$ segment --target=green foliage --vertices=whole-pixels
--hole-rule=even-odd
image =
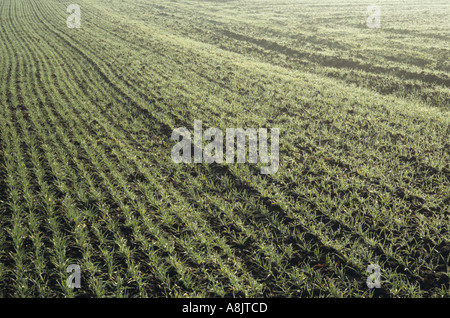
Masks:
[[[366,287],[366,267],[374,262],[382,268],[382,294],[391,297],[449,297],[450,208],[449,123],[450,77],[446,2],[408,14],[409,5],[379,2],[389,7],[383,10],[381,30],[365,28],[365,1],[357,1],[351,7],[329,0],[327,6],[314,6],[315,2],[290,0],[218,1],[79,0],[82,11],[82,29],[65,28],[67,3],[54,0],[3,0],[0,5],[0,217],[0,297],[24,297],[373,297],[378,293]],[[172,130],[178,127],[192,128],[195,119],[203,120],[203,129],[247,127],[280,128],[280,167],[276,175],[260,175],[259,164],[174,164],[170,158]],[[66,287],[68,264],[79,264],[82,274],[81,290]]]

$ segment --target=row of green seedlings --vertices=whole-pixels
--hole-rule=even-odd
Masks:
[[[172,220],[173,216],[171,212],[164,209],[161,210],[162,216],[162,217],[166,218],[167,216],[168,220],[165,222],[169,222],[169,226],[171,226],[173,222]],[[123,187],[123,188],[127,189],[128,185],[125,179],[122,178],[120,181]],[[119,158],[122,155],[121,150],[114,154]],[[153,203],[155,200],[153,197],[153,199],[149,197],[148,196],[148,200]],[[128,193],[129,198],[134,196],[132,193]],[[112,135],[117,137],[118,134],[113,132],[113,134]],[[195,222],[186,222],[189,224],[195,224]],[[123,167],[127,167],[126,163],[123,163]],[[155,202],[154,205],[159,205],[158,202]],[[165,190],[161,187],[161,191]],[[130,156],[135,158],[135,155]],[[112,165],[110,168],[113,169]],[[150,174],[149,178],[152,175]],[[133,224],[133,226],[137,226],[135,225]],[[122,160],[124,160],[123,157]],[[161,235],[158,236],[161,237]],[[155,177],[154,175],[153,178]]]
[[[213,106],[213,108],[214,108],[214,107]]]
[[[32,159],[35,166],[34,172],[37,178],[37,183],[40,190],[41,204],[34,202],[34,209],[43,208],[38,213],[46,212],[47,216],[48,225],[52,235],[52,239],[54,255],[51,259],[55,262],[55,268],[59,268],[59,278],[61,279],[66,275],[61,273],[66,269],[64,262],[66,261],[65,252],[65,247],[67,244],[61,229],[58,223],[58,217],[53,206],[54,200],[51,187],[45,180],[45,173],[40,164],[40,159],[36,152],[36,148],[32,140],[35,136],[30,136],[27,142],[33,152]],[[28,61],[34,61],[28,49],[29,45],[26,49],[22,51],[27,52]],[[29,83],[38,86],[37,79],[32,80],[28,75]],[[27,105],[31,105],[30,100],[27,96],[24,100]],[[22,127],[28,127],[26,123],[22,121]],[[21,73],[30,75],[32,71]],[[29,113],[33,114],[33,109],[28,109]],[[35,224],[32,226],[37,229],[38,225]],[[37,214],[37,220],[39,220],[39,214]],[[17,22],[16,29],[19,22]],[[29,136],[28,131],[27,134]]]
[[[420,267],[420,266],[419,265],[419,267]]]
[[[23,92],[23,83],[18,91],[15,85],[17,76],[27,74],[26,61],[19,59],[13,60],[6,57],[17,56],[14,52],[20,52],[22,48],[17,47],[18,42],[6,41],[13,44],[5,47],[5,60],[11,64],[9,87],[3,86],[4,92],[11,96],[11,104],[5,104],[3,119],[8,121],[3,123],[2,131],[4,134],[3,139],[6,144],[5,154],[10,194],[11,224],[9,234],[14,243],[15,253],[11,257],[15,264],[14,273],[9,273],[14,284],[15,295],[21,297],[28,296],[29,290],[33,288],[29,283],[33,283],[42,293],[44,260],[42,251],[43,239],[38,232],[39,222],[35,209],[35,204],[32,192],[29,171],[25,164],[26,155],[20,146],[22,142],[30,147],[31,161],[36,165],[37,155],[32,138],[27,131],[27,127],[24,121],[22,112],[17,109],[19,102],[18,98]],[[31,239],[35,252],[28,251],[24,245],[27,238]],[[9,24],[7,19],[4,24],[12,30],[18,21],[13,24]],[[22,128],[21,137],[13,126],[18,120],[17,129]],[[35,259],[32,263],[26,261],[33,255]],[[12,31],[7,35],[11,39]],[[34,262],[34,270],[30,269]],[[36,275],[28,276],[36,271]],[[11,114],[15,112],[16,118]],[[24,98],[23,103],[28,101]],[[23,53],[28,58],[28,54]]]
[[[0,276],[2,284],[0,286],[0,294],[3,298],[7,294],[6,285],[8,278],[9,271],[7,267],[7,261],[10,252],[8,246],[8,235],[5,230],[0,233],[0,244],[1,249],[0,256]],[[8,89],[7,84],[10,77],[12,66],[7,67],[10,63],[10,57],[7,52],[6,46],[2,46],[0,52],[3,57],[2,62],[2,68],[4,71],[2,74],[2,78],[0,82],[1,96],[1,100],[6,99]],[[2,172],[2,176],[5,175],[5,178],[2,183],[7,184],[6,182],[7,170],[4,156],[6,156],[8,152],[6,148],[8,144],[5,140],[10,140],[9,135],[9,131],[5,123],[6,116],[4,116],[2,110],[2,116],[0,122],[1,128],[0,133],[1,147],[0,152],[2,156],[2,162],[0,168]],[[7,212],[9,209],[8,202],[2,201],[0,204],[1,215],[0,216],[1,228],[6,229],[10,220],[8,217]],[[5,41],[4,28],[0,34],[2,41]],[[4,3],[2,3],[2,12],[3,12]],[[3,192],[7,193],[6,186]]]
[[[61,262],[67,261],[63,255],[61,254],[63,253],[58,253],[59,256],[58,259],[61,264],[63,263]],[[56,250],[63,250],[64,252],[64,247],[66,242],[62,243],[64,244],[58,244]],[[51,158],[47,158],[47,159],[50,163],[51,166],[54,167],[54,162]],[[50,213],[54,210],[53,209],[52,205],[51,205],[46,208],[48,208],[48,212]],[[44,185],[46,184],[41,184],[41,188],[45,190],[46,193],[48,188]],[[46,134],[43,134],[44,136],[50,132],[51,132],[51,128],[47,128],[47,130]],[[39,127],[39,122],[34,121],[35,127]],[[44,193],[43,196],[45,197],[49,197],[52,195],[50,194]],[[59,266],[60,269],[64,269],[66,268],[62,265]],[[51,224],[58,224],[57,223],[57,221],[52,222],[50,219]],[[56,233],[58,229],[56,228],[51,229]],[[50,152],[47,152],[47,156],[51,156]],[[56,171],[62,171],[64,170],[59,170],[55,168],[53,169]],[[41,100],[43,100],[44,105],[46,101],[45,98]],[[46,151],[49,151],[50,147],[47,147]],[[89,255],[88,251],[83,255]],[[50,197],[48,201],[53,201]],[[49,83],[50,82],[50,78],[48,78]],[[40,56],[43,57],[43,55]],[[55,226],[52,227],[56,227],[56,225]],[[59,236],[54,236],[57,237]]]
[[[96,265],[88,260],[83,268],[87,268],[89,272],[95,273],[99,271],[94,269]],[[58,126],[58,122],[53,122],[52,127],[56,127],[56,130],[62,140],[67,139],[64,134],[61,130],[61,126]],[[102,295],[102,286],[97,286],[98,284],[97,280],[93,278],[92,282],[97,295]],[[117,226],[109,231],[115,233],[119,233],[119,229],[116,223],[111,220],[105,219],[110,222],[105,223],[111,226]],[[60,172],[65,170],[58,167],[53,170],[58,180],[64,177]],[[86,245],[87,236],[86,234],[78,239],[77,240],[79,245],[83,247]],[[85,178],[89,180],[89,172],[79,166],[78,167],[83,174]],[[78,211],[73,211],[69,209],[68,215],[70,215],[77,220],[76,216]],[[85,189],[78,189],[74,192],[79,195],[84,196]],[[124,250],[123,253],[129,256],[130,253],[122,243],[120,247]],[[130,270],[135,271],[136,267],[129,263],[127,265]],[[90,254],[88,250],[83,252],[84,256],[88,258]],[[61,150],[59,143],[55,140],[56,149]],[[63,158],[67,157],[67,153],[63,153],[59,155]],[[116,241],[123,242],[123,238],[116,238]],[[93,183],[91,179],[88,183],[92,187]],[[83,140],[79,140],[80,144],[86,143]],[[62,159],[67,165],[68,160]],[[72,145],[71,151],[76,148]],[[49,118],[56,119],[49,115],[48,115]],[[95,194],[97,194],[101,193],[97,190]],[[72,153],[73,158],[77,157]],[[136,275],[131,275],[135,277],[140,278]],[[78,227],[79,228],[80,224],[76,224]],[[129,262],[129,258],[128,256],[127,262]],[[80,161],[78,164],[82,164]],[[73,176],[76,173],[72,173]],[[94,267],[91,271],[91,267]],[[51,132],[50,128],[48,131]],[[82,235],[80,231],[80,236]],[[68,167],[65,168],[68,170]],[[48,90],[51,91],[51,89]]]

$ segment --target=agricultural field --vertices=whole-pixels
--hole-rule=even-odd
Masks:
[[[0,0],[0,298],[129,297],[364,297],[450,297],[450,2],[446,0],[376,1],[381,10],[381,27],[367,27],[367,1],[257,0]],[[175,163],[171,157],[173,131],[181,126],[193,131],[195,120],[201,120],[204,128],[279,128],[279,167],[275,174],[260,174],[261,163]],[[81,9],[81,27],[69,28],[67,6],[77,3]],[[380,288],[368,288],[368,265],[378,265],[381,275]],[[81,288],[71,288],[67,283],[71,263],[80,266]]]

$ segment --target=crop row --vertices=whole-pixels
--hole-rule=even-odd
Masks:
[[[65,6],[53,0],[39,1],[4,1],[1,6],[3,74],[1,90],[1,141],[6,189],[2,196],[1,273],[3,294],[19,296],[42,295],[148,296],[303,295],[367,295],[364,270],[372,261],[382,265],[386,281],[384,292],[396,295],[410,295],[430,288],[423,281],[428,271],[438,271],[436,293],[441,294],[449,257],[443,252],[448,243],[448,156],[444,145],[448,119],[441,109],[422,110],[426,105],[392,96],[383,96],[362,88],[349,88],[342,82],[305,72],[286,69],[223,50],[131,20],[116,21],[109,9],[83,0],[83,28],[70,30],[64,27]],[[195,118],[214,128],[269,126],[282,128],[282,168],[276,176],[261,176],[254,165],[176,165],[170,160],[171,130],[182,125],[191,128]],[[82,269],[85,286],[78,292],[65,286],[66,266],[77,262]]]

